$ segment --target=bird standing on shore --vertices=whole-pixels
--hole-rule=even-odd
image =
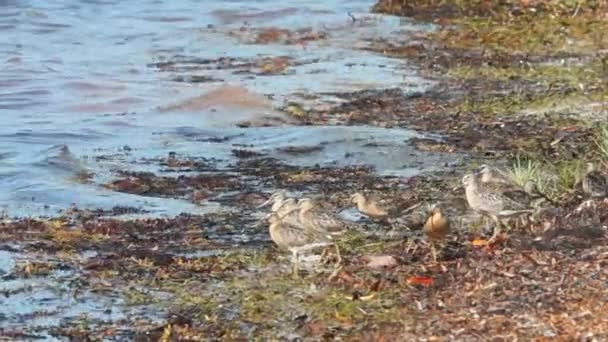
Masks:
[[[342,234],[346,231],[346,225],[340,220],[333,215],[323,211],[318,210],[314,211],[315,205],[309,198],[305,198],[298,201],[298,207],[299,211],[298,216],[299,223],[303,225],[308,230],[315,234],[322,234],[328,239],[332,241],[334,240],[334,236]],[[341,257],[338,245],[334,243],[336,249],[336,253],[339,264],[341,261]]]
[[[364,214],[373,219],[378,220],[386,220],[388,216],[388,211],[382,208],[376,203],[368,199],[361,193],[357,192],[350,197],[350,202],[356,204],[358,211]]]
[[[423,227],[423,231],[429,241],[431,245],[431,250],[433,259],[433,263],[437,261],[437,256],[436,245],[445,238],[450,232],[450,224],[447,218],[443,214],[439,207],[434,206],[430,209],[428,217]]]
[[[298,207],[299,211],[298,215],[300,223],[313,230],[321,232],[334,233],[344,232],[346,226],[343,222],[333,215],[324,211],[318,210],[312,210],[316,208],[316,206],[310,198],[303,198],[298,201]]]
[[[537,183],[531,180],[526,181],[524,187],[520,187],[508,174],[494,167],[492,167],[486,164],[482,164],[479,168],[476,169],[476,173],[479,174],[479,181],[483,184],[491,184],[495,186],[503,187],[511,191],[514,190],[520,190],[524,191],[530,195],[532,201],[537,202],[543,200],[551,204],[555,205],[555,202],[538,189]]]
[[[299,252],[319,247],[323,247],[331,245],[330,239],[320,232],[313,231],[300,226],[293,225],[283,221],[275,211],[267,216],[267,220],[269,224],[269,231],[271,239],[281,249],[289,250],[292,254],[292,260],[293,266],[292,273],[294,277],[299,277]]]
[[[587,195],[592,198],[599,199],[604,198],[608,196],[608,182],[605,175],[597,169],[593,163],[587,163],[587,168],[582,180],[582,186],[583,192]]]
[[[491,183],[510,184],[514,183],[512,179],[505,173],[497,168],[490,166],[486,164],[483,164],[474,171],[480,175],[480,183]]]
[[[501,219],[533,213],[534,209],[530,208],[531,196],[524,191],[515,187],[512,187],[507,184],[493,183],[481,183],[482,174],[468,174],[463,177],[462,182],[465,189],[465,193],[468,204],[473,210],[494,220],[496,224],[493,235],[488,242],[493,242],[497,239],[501,232]]]

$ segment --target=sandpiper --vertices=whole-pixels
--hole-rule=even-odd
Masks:
[[[299,211],[298,216],[299,223],[303,225],[307,229],[315,233],[324,235],[329,239],[334,242],[338,264],[340,264],[342,260],[338,244],[334,240],[334,236],[344,234],[347,228],[346,224],[333,215],[329,213],[320,210],[312,211],[317,206],[308,198],[303,198],[298,201],[298,207]]]
[[[485,164],[480,165],[475,171],[475,173],[481,174],[480,179],[480,183],[493,183],[512,184],[514,183],[512,179],[505,173],[497,168]]]
[[[333,215],[329,213],[320,210],[312,211],[316,207],[310,198],[303,198],[298,201],[299,216],[299,222],[312,230],[330,234],[343,232],[346,227],[344,223]]]
[[[488,216],[494,220],[496,224],[492,238],[488,241],[492,242],[497,239],[501,231],[501,219],[520,215],[533,213],[534,211],[530,206],[531,196],[524,191],[515,187],[500,183],[484,183],[480,182],[481,174],[468,174],[463,177],[462,182],[465,189],[466,198],[469,205],[472,209],[481,214]]]
[[[275,212],[281,219],[284,222],[291,225],[303,227],[299,220],[297,213],[298,207],[296,200],[292,198],[288,198],[281,201],[279,206]]]
[[[431,244],[431,250],[434,263],[437,259],[436,244],[442,240],[449,234],[450,230],[450,224],[446,217],[443,215],[441,209],[435,206],[431,206],[428,217],[423,227],[423,231]]]
[[[542,192],[538,189],[537,183],[531,180],[527,180],[523,188],[517,185],[513,179],[504,172],[494,167],[488,166],[487,164],[483,164],[478,168],[477,168],[475,173],[479,175],[479,181],[483,184],[490,184],[494,187],[498,187],[506,189],[509,191],[518,190],[524,191],[530,195],[532,201],[536,202],[544,200],[552,204],[556,203]]]
[[[275,212],[282,206],[282,202],[288,198],[286,192],[283,190],[279,190],[281,191],[274,192],[267,201],[266,201],[257,207],[262,208],[272,203],[271,212]]]
[[[607,197],[608,193],[608,182],[605,175],[597,169],[593,163],[587,163],[586,171],[582,180],[582,186],[584,193],[592,198],[598,199]]]
[[[332,244],[324,234],[306,229],[301,226],[297,226],[284,222],[280,216],[275,211],[266,217],[269,223],[269,231],[271,239],[279,248],[289,250],[292,254],[292,261],[294,265],[292,271],[294,276],[298,278],[299,264],[299,252],[319,247],[324,247]]]
[[[362,193],[357,192],[350,197],[350,202],[356,204],[358,211],[364,214],[373,219],[383,220],[387,218],[388,214],[387,210],[383,209],[376,203],[372,201],[367,199]]]
[[[295,199],[291,198],[286,198],[276,203],[276,205],[273,204],[273,208],[271,208],[271,211],[276,213],[281,217],[292,212],[293,210],[297,208],[297,203]]]

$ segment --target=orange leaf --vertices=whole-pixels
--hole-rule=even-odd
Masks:
[[[476,239],[471,242],[471,244],[474,246],[484,246],[488,244],[488,241],[484,239]]]
[[[413,277],[408,278],[407,281],[408,284],[419,285],[425,286],[429,286],[433,284],[433,279],[429,277],[411,276]]]

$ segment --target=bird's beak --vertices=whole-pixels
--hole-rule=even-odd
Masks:
[[[269,199],[257,207],[259,209],[264,207],[271,203],[271,198],[269,198]]]
[[[463,185],[461,184],[457,186],[453,188],[452,187],[452,192],[454,192],[458,191],[463,188]]]

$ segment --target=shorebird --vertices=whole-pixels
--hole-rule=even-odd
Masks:
[[[301,223],[297,214],[298,206],[295,199],[291,198],[288,198],[281,201],[279,207],[273,212],[277,214],[281,219],[284,222],[291,225],[303,227]]]
[[[267,201],[258,206],[258,208],[262,208],[272,203],[271,211],[276,212],[281,206],[283,201],[287,199],[287,195],[285,191],[281,189],[281,191],[274,192]]]
[[[468,174],[463,177],[462,182],[465,189],[466,198],[469,205],[473,210],[494,220],[496,224],[493,235],[489,241],[492,242],[497,239],[501,231],[501,219],[533,213],[535,210],[530,207],[531,197],[528,193],[516,187],[512,187],[507,184],[495,183],[484,183],[480,182],[481,174]]]
[[[281,249],[289,250],[292,254],[292,262],[294,265],[292,271],[294,277],[298,277],[299,265],[299,252],[319,247],[324,247],[331,244],[330,240],[324,234],[310,230],[284,222],[277,213],[273,212],[266,217],[269,224],[269,231],[272,241]]]
[[[593,163],[587,163],[587,167],[586,171],[582,180],[582,187],[585,194],[595,199],[604,198],[608,196],[608,182],[605,175],[597,169]]]
[[[510,190],[522,190],[532,196],[532,201],[535,201],[543,199],[552,204],[555,205],[555,201],[551,200],[549,197],[539,190],[537,183],[531,180],[527,180],[523,188],[517,185],[513,179],[504,172],[494,167],[488,166],[487,164],[483,164],[478,168],[476,169],[475,173],[479,174],[479,181],[483,184],[491,184],[494,186],[506,187]]]
[[[320,210],[312,211],[316,206],[310,198],[303,198],[298,201],[298,207],[299,211],[298,215],[300,223],[313,230],[333,234],[342,232],[346,229],[346,225],[339,219],[329,213]]]
[[[271,208],[271,211],[276,213],[280,216],[282,217],[294,211],[297,207],[297,203],[295,199],[291,198],[287,198],[282,200],[275,205],[272,206],[277,208]]]
[[[504,172],[498,169],[499,168],[492,167],[486,164],[483,164],[477,168],[474,172],[481,175],[480,180],[481,183],[493,183],[510,184],[514,183],[512,179]]]
[[[388,212],[382,208],[376,203],[372,201],[367,199],[362,193],[357,192],[350,197],[350,202],[356,204],[358,211],[364,214],[373,219],[381,220],[385,220],[388,216]]]
[[[423,227],[423,231],[427,238],[431,244],[431,250],[433,259],[433,263],[437,261],[436,244],[442,240],[449,234],[450,230],[450,224],[445,215],[444,217],[439,207],[433,206],[430,209],[428,217]]]
[[[298,201],[298,218],[299,224],[303,225],[308,230],[316,234],[321,234],[333,242],[335,236],[346,232],[346,225],[340,220],[333,215],[323,211],[313,211],[315,205],[310,198],[303,198]],[[341,263],[341,257],[339,248],[337,243],[334,243],[336,251],[336,255],[338,259],[338,263]]]

